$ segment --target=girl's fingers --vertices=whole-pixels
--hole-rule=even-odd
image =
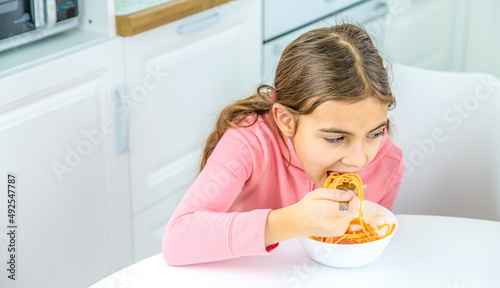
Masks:
[[[322,199],[327,200],[336,201],[334,202],[347,201],[351,201],[355,196],[353,192],[354,191],[347,190],[347,191],[335,189],[331,189],[321,188],[322,189],[315,190],[314,193],[315,193],[314,198],[316,200]]]

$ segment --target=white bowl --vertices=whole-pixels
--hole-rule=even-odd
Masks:
[[[387,237],[372,242],[357,244],[331,244],[318,241],[305,237],[299,237],[300,242],[307,253],[312,259],[322,264],[333,267],[348,268],[363,266],[377,259],[382,253],[396,232],[399,225],[397,219],[393,213],[381,205],[366,200],[362,202],[363,210],[363,220],[371,225],[375,228],[379,225],[386,223],[395,224],[393,232]],[[382,231],[384,235],[387,228],[383,228]]]

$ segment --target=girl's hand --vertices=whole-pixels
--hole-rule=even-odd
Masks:
[[[299,202],[290,206],[296,222],[303,236],[318,236],[322,237],[339,236],[345,233],[351,220],[356,216],[359,206],[359,199],[354,195],[352,191],[346,191],[334,189],[320,188],[310,192]],[[339,211],[339,201],[349,201],[349,210],[344,212]]]

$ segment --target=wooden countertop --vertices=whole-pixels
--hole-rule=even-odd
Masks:
[[[177,0],[166,3],[141,11],[127,15],[115,16],[116,26],[116,33],[121,36],[132,36],[137,34],[163,25],[217,6],[232,1],[230,0]]]

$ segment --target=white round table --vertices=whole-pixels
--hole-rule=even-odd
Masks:
[[[174,287],[352,287],[370,288],[377,287],[406,287],[480,288],[500,287],[500,222],[465,218],[415,215],[397,215],[400,225],[399,229],[381,256],[373,262],[363,267],[345,269],[333,268],[319,264],[308,257],[297,239],[284,241],[271,255],[244,257],[216,262],[177,267],[168,266],[163,260],[161,253],[132,265],[94,284],[91,288]]]

